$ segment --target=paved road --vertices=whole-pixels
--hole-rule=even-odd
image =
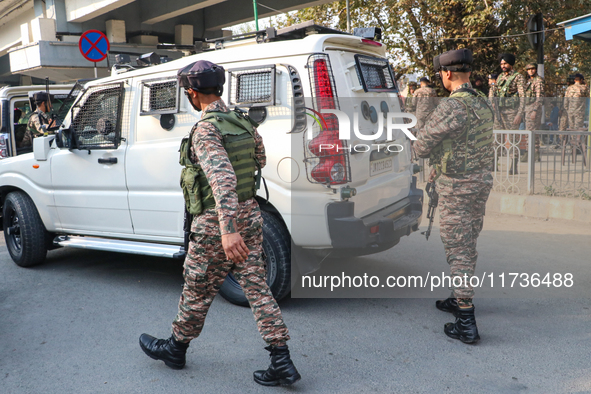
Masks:
[[[480,254],[479,271],[574,271],[576,284],[567,291],[539,293],[512,299],[505,295],[477,298],[477,317],[482,340],[476,347],[445,338],[441,328],[452,316],[434,309],[432,294],[405,292],[417,298],[352,299],[291,299],[281,303],[292,337],[290,349],[304,380],[291,389],[258,387],[252,380],[252,370],[264,367],[269,363],[249,309],[234,306],[219,298],[214,301],[201,338],[190,345],[186,369],[177,372],[143,355],[136,341],[142,332],[167,337],[182,285],[181,268],[171,260],[78,250],[58,250],[49,253],[47,263],[33,269],[21,269],[12,263],[4,246],[0,246],[0,392],[5,393],[152,393],[175,392],[208,393],[257,393],[261,392],[352,393],[374,392],[419,393],[453,392],[474,393],[572,393],[591,392],[590,338],[591,228],[558,221],[542,221],[504,216],[488,217],[479,244]],[[446,269],[437,229],[429,243],[416,232],[391,250],[374,256],[327,262],[326,268],[340,263],[346,270],[361,272],[388,264],[402,274]]]

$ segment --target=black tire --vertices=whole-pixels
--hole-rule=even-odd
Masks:
[[[29,196],[22,192],[10,192],[5,199],[3,209],[3,229],[7,248],[14,262],[21,267],[29,267],[40,264],[45,260],[47,252],[46,241],[47,232],[35,206],[35,205]]]
[[[290,279],[291,277],[291,240],[289,232],[281,220],[274,215],[268,212],[262,211],[263,223],[263,252],[266,258],[267,272],[267,282],[277,302],[288,295],[291,289]],[[242,306],[250,306],[241,287],[232,274],[229,274],[221,287],[219,292],[225,299],[234,304]]]

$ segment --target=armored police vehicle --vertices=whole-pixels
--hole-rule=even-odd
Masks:
[[[72,247],[178,258],[184,256],[184,201],[180,185],[179,144],[200,117],[179,90],[176,71],[201,58],[222,65],[227,72],[223,98],[230,107],[240,107],[261,125],[257,127],[266,147],[267,164],[262,173],[265,181],[257,196],[264,216],[264,249],[267,260],[268,282],[278,300],[290,293],[291,249],[309,252],[308,256],[364,255],[382,251],[396,245],[401,237],[419,229],[422,211],[422,191],[416,189],[408,136],[400,129],[382,133],[388,112],[400,113],[400,103],[395,78],[383,45],[373,39],[354,36],[308,23],[278,31],[270,29],[247,36],[220,39],[207,51],[162,64],[136,69],[128,65],[117,66],[110,77],[87,82],[55,136],[34,138],[33,152],[0,160],[0,187],[3,225],[8,251],[18,265],[25,267],[42,263],[51,247]],[[359,112],[349,140],[341,140],[336,117],[325,113],[335,109],[347,113]],[[238,283],[229,275],[220,293],[235,304],[247,304]],[[295,262],[301,275],[319,268],[309,259]],[[391,142],[397,149],[385,149]]]

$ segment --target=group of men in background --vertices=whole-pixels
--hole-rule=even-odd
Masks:
[[[495,129],[504,130],[517,130],[521,128],[527,130],[541,130],[541,126],[544,98],[544,80],[538,73],[536,63],[530,63],[525,66],[526,77],[514,69],[516,59],[513,54],[505,53],[498,56],[501,73],[488,75],[488,89],[483,78],[477,75],[473,77],[472,87],[487,96],[495,111]],[[563,103],[552,102],[552,108],[546,108],[546,123],[549,129],[564,131],[587,131],[584,123],[589,91],[582,74],[575,74],[572,83],[566,90]],[[437,91],[431,86],[428,78],[424,77],[420,79],[420,89],[414,81],[409,83],[409,88],[405,103],[405,111],[414,114],[417,118],[416,132],[422,128],[437,105]],[[520,150],[512,149],[513,166],[517,167],[517,160],[527,161],[528,155],[528,138],[524,135],[512,136],[518,141],[507,141],[508,145],[517,145]],[[539,160],[539,151],[540,141],[537,137],[534,143],[535,151],[535,160]]]

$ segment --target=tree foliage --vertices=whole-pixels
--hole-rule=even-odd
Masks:
[[[525,33],[528,17],[539,12],[543,13],[545,29],[557,29],[557,23],[583,15],[591,11],[591,0],[350,0],[351,27],[379,26],[382,30],[382,41],[388,48],[389,56],[396,65],[398,74],[416,72],[427,75],[433,75],[432,60],[434,56],[448,50],[467,47],[472,49],[475,58],[474,73],[482,75],[500,71],[498,59],[499,53],[508,52],[515,54],[517,58],[516,69],[521,71],[526,64],[537,60],[537,53],[530,48],[527,36],[505,37],[511,35]],[[565,41],[564,30],[547,31],[545,45],[545,74],[547,85],[564,84],[568,75],[578,71],[591,78],[591,43],[576,40]],[[318,6],[304,9],[290,15],[281,21],[281,25],[285,26],[309,20],[346,31],[346,5],[344,0]],[[477,37],[492,37],[503,36],[499,38],[480,39]]]

